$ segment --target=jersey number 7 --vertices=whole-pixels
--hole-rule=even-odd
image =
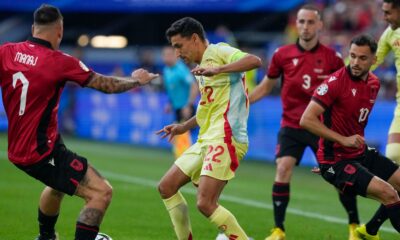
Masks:
[[[16,88],[18,80],[20,80],[22,84],[22,89],[21,93],[20,102],[19,116],[21,116],[24,114],[26,106],[27,94],[28,89],[29,85],[29,82],[22,72],[18,72],[14,74],[13,75],[13,80],[12,84],[14,88]]]

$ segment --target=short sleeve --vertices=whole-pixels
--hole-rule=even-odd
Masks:
[[[326,109],[330,107],[335,100],[336,100],[340,93],[340,81],[337,76],[333,75],[331,75],[331,76],[316,88],[313,94],[312,99],[314,101],[318,103],[323,107]]]
[[[62,62],[63,76],[66,81],[71,81],[76,83],[82,86],[86,85],[90,77],[93,73],[93,71],[86,66],[83,62],[73,57],[66,54],[62,54]]]
[[[248,53],[245,53],[238,49],[230,46],[228,44],[224,44],[218,47],[218,56],[222,59],[225,64],[227,64],[238,61],[239,60],[244,57]]]
[[[267,74],[268,78],[273,79],[277,78],[281,75],[282,71],[282,66],[279,55],[279,49],[277,49],[273,55],[267,71]]]

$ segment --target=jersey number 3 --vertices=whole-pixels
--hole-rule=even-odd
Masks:
[[[16,89],[18,80],[20,80],[22,84],[22,89],[20,99],[20,103],[19,116],[21,116],[24,114],[26,106],[27,94],[28,89],[29,85],[29,82],[22,72],[18,72],[14,74],[13,75],[13,80],[12,84],[15,89]]]
[[[309,89],[311,86],[311,78],[308,74],[304,74],[306,75],[303,75],[303,79],[304,81],[302,85],[303,88],[305,89]]]

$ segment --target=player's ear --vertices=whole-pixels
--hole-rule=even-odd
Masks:
[[[372,65],[374,65],[377,61],[377,57],[378,56],[374,55],[372,61]]]
[[[34,23],[33,25],[32,23],[31,30],[32,36],[34,33]]]

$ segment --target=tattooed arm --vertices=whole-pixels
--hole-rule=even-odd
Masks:
[[[158,74],[149,73],[149,72],[143,69],[138,69],[133,72],[130,78],[126,77],[106,76],[96,73],[94,73],[89,82],[86,86],[98,90],[105,93],[120,93],[146,84],[152,80],[158,77]]]

